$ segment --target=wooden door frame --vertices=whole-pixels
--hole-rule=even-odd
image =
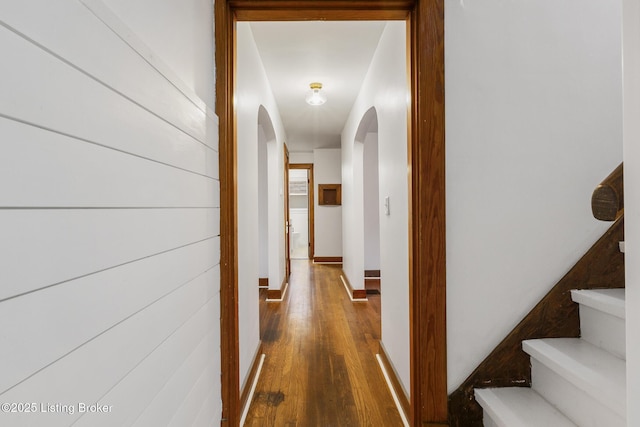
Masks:
[[[221,280],[221,312],[222,426],[237,426],[240,418],[239,394],[238,302],[237,281],[238,265],[237,242],[237,217],[236,118],[234,108],[235,66],[235,21],[350,20],[407,20],[411,102],[409,114],[408,168],[409,176],[409,201],[410,375],[410,423],[414,426],[447,425],[446,305],[445,216],[444,33],[444,0],[215,0],[216,87],[216,113],[219,119]]]
[[[283,189],[284,195],[283,199],[284,207],[284,215],[285,221],[284,225],[285,239],[285,281],[288,281],[291,271],[291,255],[290,247],[291,241],[290,230],[291,226],[290,222],[289,177],[289,151],[285,142],[283,145],[283,173],[284,177],[283,182]],[[285,295],[281,294],[281,298]]]
[[[313,260],[315,249],[315,229],[314,216],[315,200],[314,191],[313,168],[313,163],[305,163],[293,164],[289,163],[289,169],[303,170],[307,170],[308,186],[307,194],[308,202],[308,239],[309,243],[308,248],[308,254],[309,260]]]

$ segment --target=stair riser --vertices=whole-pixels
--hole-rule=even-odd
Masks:
[[[582,427],[627,427],[624,418],[563,378],[540,362],[532,357],[531,361],[532,371],[532,387],[547,400],[551,402],[571,420]]]
[[[504,388],[475,390],[475,399],[483,407],[484,427],[494,426],[501,427],[577,427],[555,408],[546,401],[537,393],[529,388],[508,387]]]
[[[626,360],[625,329],[625,320],[584,305],[580,305],[580,315],[581,333],[582,339],[619,357]]]

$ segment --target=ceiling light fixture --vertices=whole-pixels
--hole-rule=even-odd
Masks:
[[[310,83],[310,87],[311,91],[309,93],[306,98],[306,102],[311,105],[315,106],[324,104],[326,101],[326,97],[320,92],[322,88],[322,83],[318,82]]]

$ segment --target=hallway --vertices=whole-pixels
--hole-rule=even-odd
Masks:
[[[261,296],[261,336],[265,361],[244,426],[403,426],[402,422],[375,356],[380,336],[380,295],[369,296],[369,302],[350,302],[340,279],[341,266],[313,264],[306,260],[292,260],[292,271],[285,300],[281,303],[267,302]]]

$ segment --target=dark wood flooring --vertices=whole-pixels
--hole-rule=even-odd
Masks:
[[[261,336],[266,357],[245,424],[252,427],[285,426],[315,426],[322,427],[345,426],[380,426],[391,427],[403,425],[376,358],[380,336],[380,295],[368,295],[370,302],[351,302],[340,279],[341,267],[336,265],[315,265],[305,260],[292,260],[292,272],[284,302],[265,302],[261,295]]]

